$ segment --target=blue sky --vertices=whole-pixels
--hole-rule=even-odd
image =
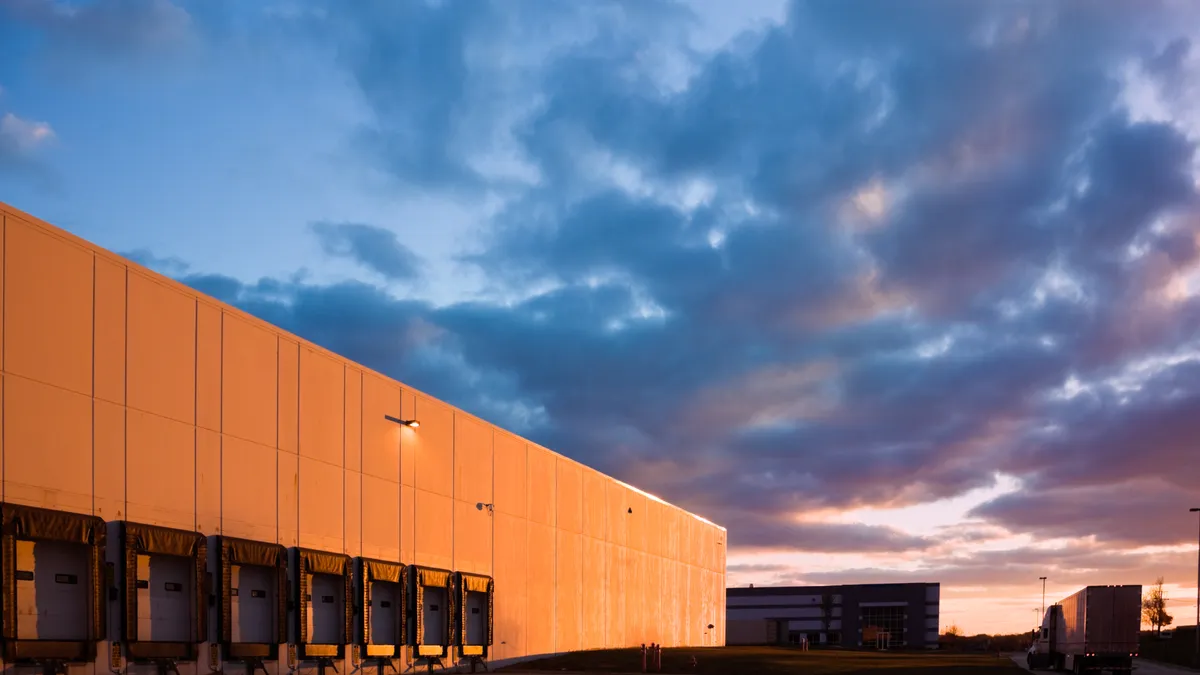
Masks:
[[[11,0],[0,6],[0,199],[723,524],[730,529],[732,583],[942,580],[945,617],[969,630],[1025,630],[1040,596],[1039,575],[1063,595],[1086,583],[1149,583],[1162,574],[1181,616],[1196,592],[1189,506],[1200,505],[1200,297],[1200,211],[1196,146],[1200,124],[1200,17],[1191,2],[743,1],[455,1]]]

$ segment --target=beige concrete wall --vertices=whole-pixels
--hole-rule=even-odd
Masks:
[[[0,203],[0,400],[0,490],[5,501],[324,550],[491,575],[496,579],[496,659],[659,641],[669,646],[723,643],[725,530],[198,293]],[[400,427],[383,419],[384,414],[421,420],[420,429]],[[475,508],[480,502],[495,504],[494,512]]]

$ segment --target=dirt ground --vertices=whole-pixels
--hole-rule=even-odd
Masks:
[[[722,647],[718,648],[668,649],[663,651],[662,672],[673,674],[693,673],[699,675],[777,675],[800,673],[807,675],[866,675],[870,674],[903,675],[1016,675],[1023,670],[1007,656],[926,652],[878,652],[839,650],[800,650],[777,647]],[[524,663],[500,670],[509,673],[544,673],[548,671],[563,673],[641,673],[640,649],[579,652]]]

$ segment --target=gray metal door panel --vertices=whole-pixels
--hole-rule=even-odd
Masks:
[[[343,626],[345,618],[344,607],[344,579],[340,576],[319,574],[310,576],[309,588],[311,593],[308,616],[309,642],[316,644],[341,644],[343,640]]]
[[[137,555],[138,638],[144,641],[190,642],[192,635],[193,591],[195,563],[192,559],[179,556],[153,555]]]
[[[83,544],[42,541],[38,542],[17,540],[16,547],[17,638],[25,640],[84,640],[88,638],[90,584],[90,550]]]
[[[372,604],[370,616],[371,628],[371,637],[370,644],[394,645],[397,641],[398,619],[400,596],[400,587],[397,583],[378,581],[372,581],[371,600]]]
[[[447,639],[446,632],[446,617],[448,596],[445,588],[426,588],[424,592],[424,598],[425,606],[419,610],[424,612],[424,630],[423,643],[429,645],[445,644]]]
[[[487,605],[487,598],[486,593],[468,592],[466,602],[466,631],[464,644],[473,645],[486,645]]]
[[[231,570],[231,587],[237,591],[231,598],[231,614],[232,641],[238,643],[254,643],[267,644],[274,643],[277,638],[276,626],[277,590],[276,569],[259,566],[233,566]]]

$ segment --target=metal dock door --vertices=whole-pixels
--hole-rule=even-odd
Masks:
[[[344,578],[329,574],[310,575],[309,584],[310,590],[308,620],[309,642],[313,644],[343,644],[343,626],[345,618]]]
[[[153,641],[185,643],[191,642],[193,634],[192,624],[194,589],[195,562],[191,559],[179,556],[155,554],[151,555],[139,554],[137,558],[138,632],[140,641]]]
[[[424,591],[424,605],[419,611],[424,612],[423,621],[424,626],[423,645],[442,645],[446,644],[448,636],[446,635],[448,603],[448,595],[446,587],[427,587]]]
[[[16,540],[16,573],[17,640],[32,640],[84,641],[89,639],[89,598],[92,588],[90,571],[91,551],[87,545],[64,542]]]
[[[466,600],[466,620],[465,633],[463,645],[487,645],[487,594],[477,592],[468,592]]]
[[[230,595],[232,643],[245,643],[270,644],[277,641],[276,615],[277,611],[277,569],[254,565],[233,565],[230,571],[231,591]]]
[[[370,593],[371,602],[370,623],[370,644],[395,645],[398,633],[398,610],[400,606],[401,595],[399,583],[373,580],[369,582],[371,586]]]

